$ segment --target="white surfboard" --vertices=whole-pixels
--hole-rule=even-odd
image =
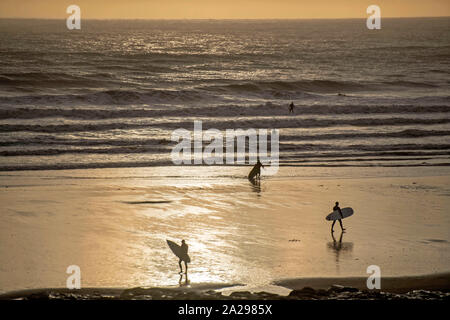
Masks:
[[[341,209],[342,214],[342,218],[338,210],[336,210],[326,216],[326,220],[331,221],[332,221],[349,217],[349,216],[353,215],[354,212],[352,208],[348,207]]]
[[[190,262],[190,258],[189,255],[182,250],[181,246],[170,240],[166,240],[169,247],[176,256],[183,261],[187,262],[188,263]]]

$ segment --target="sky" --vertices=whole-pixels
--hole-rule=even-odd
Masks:
[[[337,18],[367,18],[366,7],[374,4],[381,7],[381,17],[414,17],[437,16],[450,16],[450,0],[219,0],[65,0],[0,0],[0,18],[49,18],[64,19],[69,16],[66,12],[66,8],[73,3],[81,7],[81,17],[87,19],[240,19],[294,19]]]

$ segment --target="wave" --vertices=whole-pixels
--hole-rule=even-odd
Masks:
[[[357,49],[352,49],[355,50],[369,51],[384,50],[404,50],[408,51],[413,50],[423,50],[421,49],[430,50],[434,50],[445,49],[443,50],[450,48],[450,46],[448,45],[429,45],[425,46],[421,45],[409,45],[401,46],[395,45],[392,45],[388,46],[378,46],[368,47]]]
[[[428,151],[430,150],[425,151],[409,150],[407,151],[403,150],[398,151],[363,151],[352,154],[353,159],[360,158],[360,159],[368,157],[408,157],[412,156],[417,157],[427,157],[446,156],[450,156],[450,151],[434,151],[436,150]],[[323,158],[327,159],[344,158],[349,157],[349,155],[341,152],[325,151],[321,151],[319,152],[314,152],[313,154],[309,152],[295,153],[285,153],[283,156],[284,159],[294,159],[317,158]]]
[[[97,108],[93,109],[71,108],[24,108],[0,109],[0,119],[27,119],[61,117],[71,119],[83,119],[87,120],[104,119],[129,118],[177,117],[182,116],[214,117],[245,116],[267,116],[286,115],[286,105],[265,104],[261,105],[242,106],[240,105],[221,105],[214,107],[208,106],[200,107],[169,109],[105,109]],[[420,113],[445,113],[450,112],[450,105],[433,105],[429,106],[409,105],[385,105],[375,106],[359,105],[343,106],[315,105],[313,106],[297,106],[295,112],[302,115],[309,114],[323,115],[342,114],[386,114],[393,113],[397,114]]]
[[[74,87],[74,86],[82,88],[88,87],[105,87],[110,86],[115,83],[119,83],[112,74],[108,72],[87,74],[82,76],[70,74],[71,73],[46,72],[30,72],[26,73],[4,73],[0,74],[0,85],[4,85],[10,87],[19,88],[24,86],[28,86],[34,88],[46,88],[48,87],[53,88]]]
[[[351,92],[362,91],[366,92],[373,91],[381,92],[385,89],[391,90],[393,85],[403,88],[434,88],[435,84],[406,81],[383,82],[376,84],[364,84],[349,82],[341,82],[322,80],[291,82],[280,81],[270,82],[253,82],[237,84],[202,86],[180,89],[175,88],[169,89],[117,88],[120,83],[106,74],[101,74],[71,79],[56,78],[51,80],[14,80],[6,76],[0,76],[0,85],[10,85],[23,90],[23,85],[31,85],[30,90],[37,91],[43,88],[60,88],[68,85],[72,88],[84,88],[85,93],[52,94],[45,93],[10,96],[0,96],[0,106],[19,106],[23,105],[44,106],[76,106],[85,105],[108,106],[144,104],[191,104],[195,102],[200,104],[205,102],[216,105],[232,99],[240,101],[249,99],[280,100],[295,100],[312,99],[318,101],[322,98],[331,98],[330,94],[342,95],[336,98],[336,103],[341,103],[346,99],[352,99],[353,104],[358,102],[354,99],[362,99],[364,96],[341,94]],[[426,96],[410,98],[406,97],[390,100],[404,104],[448,104],[449,96],[441,95],[432,97]],[[305,111],[309,110],[305,106]]]
[[[0,156],[8,157],[11,156],[52,156],[64,154],[125,154],[148,153],[160,153],[164,152],[169,153],[168,147],[146,146],[135,146],[131,147],[111,148],[96,148],[74,149],[60,149],[52,148],[48,149],[26,150],[22,150],[0,151]]]
[[[399,88],[431,88],[440,87],[437,84],[428,82],[407,81],[401,80],[377,82],[336,81],[332,80],[304,80],[300,81],[258,81],[234,83],[225,85],[212,85],[201,88],[208,91],[241,94],[269,94],[275,97],[284,94],[285,96],[302,93],[306,95],[309,93],[331,93],[367,91],[378,91],[394,87]]]
[[[137,145],[133,146],[129,146],[105,148],[83,148],[71,149],[65,148],[61,149],[55,148],[44,148],[27,150],[27,149],[0,151],[0,156],[6,157],[17,156],[52,156],[64,154],[144,154],[165,153],[170,154],[171,147],[168,145],[163,146],[159,145]],[[419,151],[432,150],[436,151],[441,150],[450,150],[450,144],[427,144],[419,143],[397,144],[376,145],[356,144],[345,145],[327,144],[300,144],[280,143],[279,148],[281,153],[289,152],[310,151],[396,151],[406,151],[417,150]]]
[[[447,74],[450,74],[450,71],[446,70],[435,69],[431,69],[427,71],[437,73]]]
[[[282,140],[288,140],[286,141],[299,140],[303,141],[310,140],[333,140],[354,139],[371,138],[369,139],[378,138],[412,138],[431,137],[446,136],[450,136],[450,130],[431,130],[409,129],[396,132],[384,132],[362,133],[350,133],[328,134],[306,135],[284,135],[279,138]]]
[[[192,90],[171,90],[155,89],[139,90],[141,91],[131,90],[112,89],[107,90],[78,94],[55,95],[51,94],[30,95],[16,96],[6,96],[0,97],[0,104],[25,105],[31,104],[62,105],[75,105],[84,104],[107,105],[124,105],[152,103],[159,103],[199,101],[205,99],[205,94]]]
[[[239,119],[232,121],[212,119],[203,122],[203,130],[211,128],[223,129],[234,128],[311,128],[329,127],[350,126],[362,127],[379,126],[427,125],[444,124],[450,123],[450,118],[429,119],[421,118],[395,118],[379,119],[375,118],[339,119],[318,119],[312,118],[300,119],[292,118],[290,119],[269,119],[243,120]],[[107,123],[90,123],[86,124],[82,123],[74,124],[48,125],[5,124],[0,126],[0,132],[15,132],[19,131],[38,132],[52,133],[63,132],[102,131],[147,128],[160,128],[170,130],[180,128],[193,128],[193,121],[180,121],[178,122],[138,123],[125,123],[121,122]]]
[[[9,147],[18,146],[22,147],[35,145],[44,146],[61,146],[84,147],[109,146],[147,146],[147,147],[160,145],[171,144],[170,140],[164,138],[136,139],[66,139],[53,136],[47,136],[30,137],[6,141],[0,141],[0,147]],[[407,129],[402,131],[392,132],[346,133],[305,135],[301,134],[294,135],[284,134],[280,136],[280,143],[298,141],[316,141],[339,140],[361,139],[365,138],[370,139],[395,138],[402,138],[406,139],[428,137],[435,137],[450,136],[450,130],[431,130]]]
[[[0,171],[13,171],[36,170],[58,170],[81,169],[111,168],[141,167],[160,166],[172,165],[172,162],[168,160],[164,161],[158,160],[153,161],[137,162],[102,162],[80,163],[67,163],[45,164],[19,165],[8,165],[0,166]]]
[[[0,141],[0,146],[4,147],[19,146],[37,145],[54,146],[72,146],[76,147],[83,146],[92,146],[90,147],[99,146],[146,146],[161,145],[169,143],[170,141],[166,139],[157,139],[159,138],[151,139],[65,139],[56,137],[52,135],[53,136],[42,136],[30,137],[23,139],[18,139],[10,141]]]
[[[110,168],[129,168],[142,167],[173,166],[172,162],[168,160],[167,161],[155,160],[156,161],[136,162],[112,162],[74,163],[39,164],[31,165],[10,165],[0,166],[0,171],[4,172],[7,171],[25,171],[48,170],[68,170],[87,169]],[[361,163],[349,163],[351,164],[341,163],[337,164],[333,163],[318,163],[296,164],[296,161],[291,161],[287,162],[280,162],[280,166],[318,167],[419,167],[442,166],[450,166],[450,163],[446,162],[432,163],[412,163],[402,164],[394,163],[389,161],[375,164]]]
[[[314,92],[325,92],[348,91],[362,90],[367,88],[367,86],[360,83],[347,81],[317,80],[304,80],[302,81],[259,81],[236,83],[225,85],[215,85],[202,87],[204,90],[211,91],[218,91],[240,93],[254,93],[272,91],[272,92],[295,91]]]
[[[402,151],[417,150],[421,151],[428,150],[450,150],[450,144],[419,144],[421,143],[413,144],[414,143],[406,144],[396,144],[376,145],[356,144],[346,145],[324,144],[282,144],[281,142],[280,146],[280,151],[348,151]]]
[[[138,89],[127,87],[116,89],[120,86],[128,86],[122,79],[116,77],[111,68],[127,69],[131,66],[115,63],[96,66],[99,71],[83,74],[76,74],[60,72],[13,72],[0,74],[0,84],[17,89],[31,89],[35,91],[44,88],[60,89],[65,87],[72,88],[84,88],[87,92],[80,94],[42,94],[15,96],[16,97],[6,96],[0,97],[0,103],[17,105],[38,103],[45,104],[74,104],[85,103],[105,105],[148,103],[159,103],[202,101],[206,98],[213,98],[220,101],[224,96],[255,97],[266,99],[278,99],[289,100],[317,96],[314,94],[348,93],[362,91],[366,92],[397,88],[434,88],[440,86],[435,83],[403,80],[376,82],[364,81],[315,80],[275,81],[232,81],[225,84],[200,85],[189,88],[181,88],[165,89],[155,88],[141,89],[147,84],[139,80]],[[138,74],[156,73],[179,72],[168,67],[147,63],[142,66],[136,66]],[[106,90],[104,88],[117,88]],[[102,68],[108,70],[103,72]]]
[[[433,88],[438,87],[438,85],[430,83],[423,82],[405,81],[385,81],[381,83],[390,86],[408,87],[413,88]]]

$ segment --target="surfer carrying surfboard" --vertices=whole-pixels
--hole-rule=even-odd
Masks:
[[[343,219],[344,218],[341,210],[339,206],[339,202],[336,202],[334,208],[333,206],[333,211],[338,211],[340,216],[342,218],[341,219],[337,219],[339,221],[342,231],[346,230],[343,227],[342,220],[340,220]],[[335,219],[332,224],[331,231],[334,232],[333,227],[334,229],[334,225],[336,221]]]
[[[333,228],[336,221],[338,219],[343,233],[345,229],[343,228],[342,219],[352,216],[354,212],[352,208],[348,207],[341,209],[339,206],[339,202],[336,202],[332,212],[324,218],[328,221],[333,221],[331,229],[331,232],[334,232]]]
[[[190,258],[188,254],[188,246],[185,241],[186,240],[182,240],[181,246],[170,240],[166,240],[169,247],[175,255],[179,258],[179,262],[180,272],[181,274],[183,272],[182,267],[182,261],[184,261],[185,265],[185,273],[187,274],[188,267],[186,263],[190,263]]]

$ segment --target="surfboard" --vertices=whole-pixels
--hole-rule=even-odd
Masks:
[[[326,216],[326,220],[331,221],[341,219],[341,215],[340,215],[339,211],[336,210]],[[342,219],[350,216],[353,215],[354,212],[352,208],[348,207],[341,209],[342,215]]]
[[[255,178],[256,174],[256,170],[254,169],[252,169],[249,174],[248,176],[248,180],[253,180]]]
[[[181,246],[170,240],[166,240],[169,247],[174,254],[180,259],[185,262],[190,263],[190,258],[188,254],[183,252]]]
[[[258,172],[258,168],[256,167],[254,167],[250,172],[248,176],[248,179],[251,180],[255,179],[256,176]]]

